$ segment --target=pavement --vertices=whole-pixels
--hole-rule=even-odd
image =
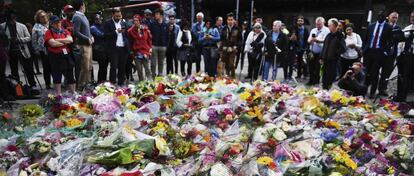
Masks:
[[[243,79],[247,76],[248,62],[247,57],[245,57],[244,64],[242,71],[240,71],[240,62],[238,65],[236,72],[236,79],[240,79],[242,81],[250,81]],[[22,105],[27,104],[36,104],[38,103],[38,99],[31,99],[29,100],[18,100],[11,106],[7,106],[10,107],[17,108]],[[396,93],[397,87],[397,81],[398,80],[394,79],[389,81],[388,90],[389,94],[392,95]],[[305,86],[305,84],[307,80],[303,79],[298,79],[296,83],[291,82],[288,84],[293,84],[296,86]],[[93,61],[93,67],[94,75],[95,79],[97,79],[98,71],[98,63],[95,61]],[[282,81],[283,79],[283,69],[279,66],[276,79]],[[44,82],[43,75],[36,75],[40,83],[43,87],[44,89]],[[414,101],[414,94],[412,93],[408,96],[407,100],[410,101]],[[396,67],[391,76],[391,78],[397,77],[396,76],[398,72]],[[6,75],[10,74],[10,68],[8,65],[6,68]],[[24,76],[22,72],[21,71],[21,67],[19,71],[21,73],[20,77],[23,81],[24,80]],[[202,62],[201,65],[201,69],[203,72],[204,68],[204,62]],[[138,80],[137,73],[133,74],[135,80]],[[129,81],[129,84],[137,83],[139,81]],[[195,68],[195,64],[193,64],[193,73],[197,72],[196,71]],[[335,83],[333,86],[334,89],[339,89]],[[42,94],[46,94],[44,92],[49,90],[42,90]],[[272,72],[269,73],[269,78],[271,78]],[[39,61],[39,66],[41,67],[42,65]],[[166,63],[164,63],[164,68],[166,68]],[[294,71],[294,76],[295,78],[296,74]],[[40,68],[41,72],[44,69]],[[108,69],[108,75],[109,73],[109,67]]]

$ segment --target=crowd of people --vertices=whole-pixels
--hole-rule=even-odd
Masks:
[[[327,21],[322,17],[316,17],[314,29],[307,29],[304,25],[305,17],[297,16],[294,26],[288,29],[281,20],[275,20],[269,30],[258,16],[251,22],[237,22],[233,13],[229,13],[224,18],[220,16],[213,19],[200,12],[196,14],[196,20],[193,24],[182,19],[178,25],[174,14],[164,15],[163,10],[158,9],[153,12],[147,8],[142,15],[136,14],[130,19],[124,19],[121,9],[113,8],[112,17],[105,21],[100,14],[95,14],[92,25],[85,14],[86,6],[83,0],[74,0],[72,4],[63,8],[66,18],[64,19],[41,10],[37,11],[34,16],[35,25],[17,23],[15,14],[12,10],[6,15],[7,21],[0,26],[2,34],[7,41],[1,42],[0,62],[1,86],[5,87],[5,63],[9,61],[11,74],[15,79],[20,80],[18,68],[20,63],[30,87],[35,90],[38,86],[35,78],[36,74],[43,74],[46,89],[54,89],[58,95],[62,93],[62,84],[70,91],[82,90],[86,85],[94,81],[99,83],[107,81],[122,86],[134,79],[133,73],[137,72],[139,82],[168,74],[174,74],[185,76],[203,72],[213,77],[225,75],[236,79],[236,68],[243,68],[245,57],[248,61],[248,73],[244,80],[251,81],[261,79],[268,81],[276,80],[279,66],[283,68],[283,81],[288,82],[298,79],[308,80],[307,86],[315,86],[322,83],[322,89],[330,89],[334,82],[338,81],[338,86],[356,95],[366,95],[370,98],[380,95],[388,97],[387,84],[397,58],[401,58],[397,63],[399,74],[398,95],[396,100],[403,101],[412,87],[413,74],[406,70],[413,69],[413,46],[412,33],[414,22],[414,11],[411,15],[411,25],[403,29],[397,25],[398,12],[391,12],[387,18],[385,11],[378,12],[377,21],[371,24],[363,38],[354,31],[355,25],[333,18]],[[96,81],[92,64],[93,59],[100,64]],[[6,91],[2,91],[2,98],[6,100],[14,99]],[[37,60],[41,61],[43,70],[40,72]],[[192,73],[194,63],[196,72]],[[203,60],[204,68],[200,67]],[[401,47],[401,42],[406,45]]]

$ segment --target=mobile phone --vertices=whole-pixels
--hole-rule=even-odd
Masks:
[[[316,34],[312,34],[312,37],[315,38],[316,36]]]

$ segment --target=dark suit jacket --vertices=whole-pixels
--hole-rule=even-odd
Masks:
[[[309,37],[309,33],[310,34],[308,29],[305,27],[304,26],[304,30],[303,43],[304,41],[303,46],[304,44],[303,48],[300,48],[300,45],[298,49],[299,52],[300,50],[301,49],[306,50],[308,49],[309,45],[307,41]],[[293,29],[293,32],[296,34],[298,41],[299,46],[300,44],[299,40],[303,39],[301,37],[300,39],[299,30],[297,26],[296,25]]]
[[[280,30],[279,35],[277,41],[274,43],[272,39],[272,35],[273,31],[269,31],[265,40],[265,50],[267,54],[265,59],[269,59],[273,60],[276,53],[276,49],[275,46],[277,46],[282,52],[277,54],[277,57],[280,58],[284,58],[287,52],[288,46],[288,39],[286,35],[282,32]]]
[[[115,24],[113,20],[111,19],[107,21],[106,21],[104,25],[104,29],[105,45],[105,49],[108,51],[113,51],[116,47],[117,36]],[[122,28],[125,28],[125,32],[121,35],[123,35],[123,40],[126,48],[129,49],[129,44],[127,32],[127,25],[123,20],[121,23]]]
[[[404,40],[404,35],[400,26],[396,25],[392,27],[392,36],[391,51],[389,55],[395,58],[397,56],[398,50],[398,43]]]
[[[379,39],[379,43],[380,47],[379,49],[385,52],[387,52],[387,54],[390,54],[390,51],[392,43],[392,26],[385,22],[382,33]],[[366,52],[369,48],[372,40],[375,36],[374,32],[376,25],[376,23],[372,23],[374,24],[369,25],[365,38],[365,40],[363,43],[363,51]]]
[[[336,33],[330,33],[325,37],[323,48],[321,52],[321,57],[323,60],[324,61],[330,61],[337,60],[340,58],[340,54],[344,53],[345,51],[345,42],[343,34],[341,32],[337,31]]]

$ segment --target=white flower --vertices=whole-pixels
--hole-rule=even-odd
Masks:
[[[57,171],[59,169],[59,165],[58,160],[60,159],[56,158],[51,158],[47,163],[47,167],[52,171]]]
[[[274,133],[273,134],[273,138],[274,138],[279,141],[281,141],[287,138],[287,137],[284,132],[280,129],[276,129]]]

